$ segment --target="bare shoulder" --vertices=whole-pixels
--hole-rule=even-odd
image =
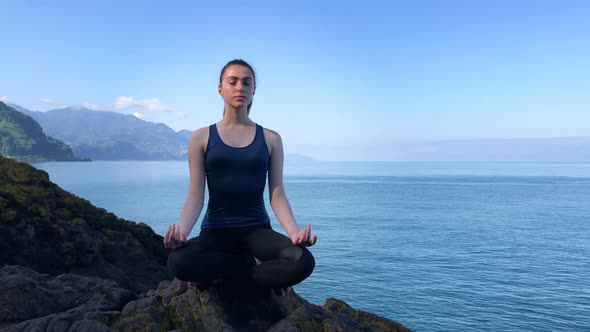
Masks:
[[[269,153],[272,157],[274,151],[282,151],[282,141],[281,137],[278,132],[275,131],[270,129],[264,128],[264,135],[265,139],[268,149]]]
[[[194,139],[208,137],[209,133],[209,127],[203,127],[193,131],[191,136],[191,140]]]
[[[281,137],[279,133],[273,130],[266,128],[264,128],[264,134],[265,138],[270,144],[274,146],[276,144],[281,142]]]
[[[190,138],[190,142],[189,143],[191,147],[200,147],[204,150],[206,146],[208,140],[209,134],[209,127],[203,127],[193,131]]]

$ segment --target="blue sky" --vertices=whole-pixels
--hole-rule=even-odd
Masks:
[[[0,99],[39,111],[74,105],[139,115],[148,121],[165,123],[174,129],[195,129],[220,120],[223,104],[217,92],[219,71],[226,62],[237,57],[249,61],[257,72],[258,83],[252,114],[253,120],[282,134],[287,152],[319,157],[333,152],[332,159],[355,159],[350,156],[370,150],[375,159],[388,159],[388,145],[407,142],[461,139],[577,136],[590,136],[590,1],[582,1],[340,1],[277,1],[263,0],[234,2],[160,1],[2,1],[0,27]]]

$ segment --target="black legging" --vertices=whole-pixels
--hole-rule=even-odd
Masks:
[[[298,284],[311,274],[315,266],[315,261],[310,251],[303,247],[295,246],[289,238],[273,230],[269,224],[237,228],[206,228],[201,230],[199,236],[189,240],[182,246],[173,250],[168,257],[168,268],[179,279],[185,281],[196,281],[205,283],[220,278],[237,280],[245,283],[268,288],[282,288]],[[254,257],[262,261],[261,265],[256,265]]]

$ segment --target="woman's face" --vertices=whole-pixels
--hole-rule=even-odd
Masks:
[[[224,72],[221,83],[218,87],[219,94],[224,98],[226,103],[237,109],[245,107],[251,103],[255,90],[255,81],[252,72],[247,67],[239,65],[230,65]]]

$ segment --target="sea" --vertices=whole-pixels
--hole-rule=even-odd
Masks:
[[[296,292],[311,302],[320,305],[329,297],[341,299],[354,308],[374,313],[396,321],[416,331],[590,331],[590,163],[441,163],[293,161],[285,163],[284,178],[286,192],[299,225],[310,224],[319,241],[311,249],[316,259],[316,268],[310,277],[294,287]],[[52,181],[68,191],[127,220],[146,223],[162,236],[170,224],[176,223],[185,200],[190,180],[187,161],[96,161],[92,162],[38,163],[33,166],[47,171]],[[270,208],[266,194],[267,207],[274,228],[284,233]],[[189,237],[198,235],[199,222]]]

